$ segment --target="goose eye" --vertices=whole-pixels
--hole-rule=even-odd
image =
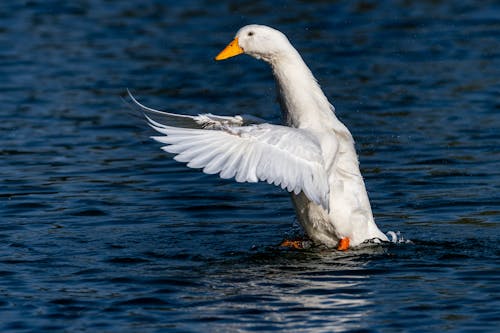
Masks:
[[[255,34],[253,33],[255,32],[251,31],[249,32],[248,32],[247,36],[252,36]]]

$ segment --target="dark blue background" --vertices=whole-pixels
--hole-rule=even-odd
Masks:
[[[496,331],[499,324],[500,120],[500,5],[495,1],[240,1],[232,3],[211,1],[2,1],[0,5],[0,276],[0,331],[5,332],[177,332],[294,331],[307,332]],[[286,33],[305,59],[356,139],[362,168],[378,225],[385,231],[398,231],[411,242],[342,253],[334,251],[286,251],[275,246],[294,229],[294,215],[287,193],[266,184],[239,184],[191,170],[176,162],[147,137],[153,133],[122,101],[127,86],[147,105],[179,113],[252,114],[278,123],[279,115],[271,73],[265,64],[245,56],[219,63],[212,60],[242,26],[249,23],[270,24]]]

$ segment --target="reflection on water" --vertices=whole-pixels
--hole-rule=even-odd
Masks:
[[[4,1],[0,4],[0,131],[2,135],[0,170],[0,331],[5,332],[59,331],[136,332],[176,332],[297,331],[306,332],[497,331],[500,305],[499,287],[499,143],[500,9],[496,1],[422,1],[418,2],[392,1],[289,2],[241,1],[233,5],[196,0],[129,2],[87,0],[64,3]],[[277,123],[280,117],[269,67],[246,56],[219,64],[212,60],[240,26],[249,23],[269,24],[285,32],[300,51],[336,107],[339,118],[352,130],[377,223],[383,231],[395,230],[412,242],[394,243],[342,253],[321,250],[287,251],[274,246],[294,230],[294,214],[287,194],[266,184],[239,184],[191,170],[167,156],[147,137],[152,134],[139,116],[131,116],[121,99],[129,87],[147,105],[178,112],[227,114],[248,113]]]
[[[359,255],[373,256],[384,252],[382,248],[373,248],[362,253],[341,254],[328,251],[316,251],[301,253],[282,251],[271,249],[236,260],[229,260],[220,266],[216,264],[216,269],[208,271],[202,280],[208,288],[209,293],[193,297],[192,301],[202,303],[195,308],[200,314],[199,320],[219,323],[223,327],[232,323],[229,327],[243,327],[250,330],[262,330],[276,328],[291,330],[307,330],[310,326],[341,329],[353,329],[359,326],[359,318],[365,318],[373,309],[373,291],[366,288],[365,280],[369,278],[371,273],[366,267],[368,262],[359,260]],[[255,321],[257,316],[265,318],[265,323]]]

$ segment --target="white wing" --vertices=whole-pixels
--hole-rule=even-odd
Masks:
[[[206,174],[215,174],[219,173],[221,178],[234,178],[239,182],[248,182],[267,181],[297,194],[303,192],[312,201],[328,210],[329,186],[319,143],[314,136],[305,130],[276,125],[264,124],[239,127],[220,126],[215,129],[205,129],[183,128],[164,125],[152,119],[146,115],[150,125],[157,131],[165,135],[152,138],[167,145],[161,148],[176,155],[175,160],[182,162],[188,162],[187,167],[202,168]]]
[[[226,116],[219,116],[208,113],[195,116],[183,115],[157,110],[146,106],[142,104],[133,96],[131,92],[127,88],[127,93],[134,104],[133,105],[150,118],[160,123],[169,124],[170,126],[188,128],[199,128],[216,129],[225,126],[246,126],[252,124],[264,123],[264,120],[260,119],[260,118],[248,115]]]

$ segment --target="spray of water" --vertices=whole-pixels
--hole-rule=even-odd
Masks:
[[[399,244],[400,243],[412,243],[411,240],[404,238],[400,231],[395,232],[393,231],[389,231],[385,234],[388,236],[390,242],[393,243]]]

